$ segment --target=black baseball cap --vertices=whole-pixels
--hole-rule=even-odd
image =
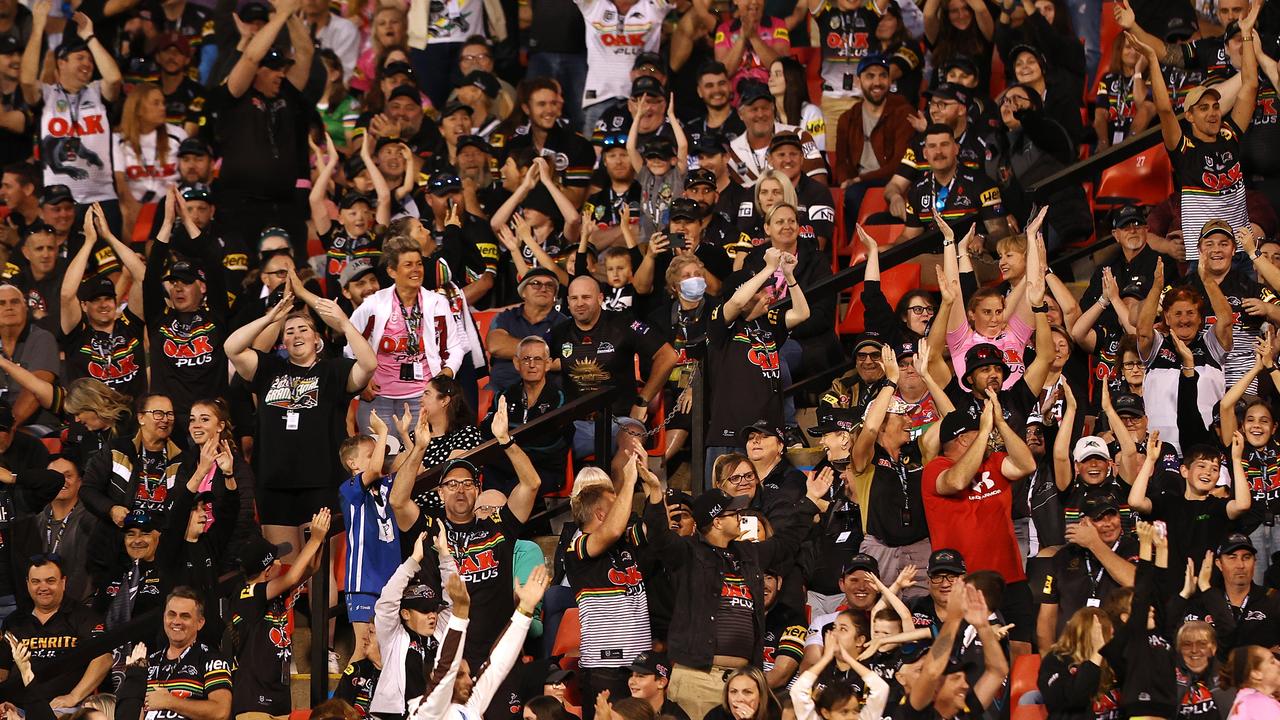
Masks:
[[[575,674],[572,670],[567,670],[554,663],[550,663],[547,669],[547,673],[543,681],[543,685],[553,685],[563,683]]]
[[[1163,30],[1162,39],[1166,42],[1176,42],[1188,40],[1193,36],[1197,28],[1183,17],[1175,16],[1168,20]]]
[[[943,82],[936,85],[934,88],[926,90],[923,94],[925,98],[931,98],[936,97],[943,100],[951,100],[965,105],[969,105],[970,97],[968,89],[956,83]]]
[[[58,204],[64,202],[74,202],[74,197],[68,186],[64,184],[51,184],[45,186],[40,193],[39,205],[45,205]]]
[[[474,113],[473,109],[468,105],[455,100],[446,104],[440,115],[441,120],[460,112],[463,112],[470,116]]]
[[[719,488],[711,488],[695,499],[692,508],[692,513],[697,527],[702,528],[710,525],[713,520],[728,512],[742,510],[748,505],[749,500],[745,495],[732,497]]]
[[[432,195],[441,196],[456,192],[460,192],[462,188],[461,179],[456,175],[448,173],[437,173],[429,179],[427,192]]]
[[[967,381],[970,374],[978,368],[989,366],[998,366],[1003,368],[1006,379],[1010,371],[1003,358],[1003,353],[996,345],[989,343],[978,343],[969,348],[965,354],[965,380]]]
[[[345,175],[348,180],[352,180],[357,177],[360,173],[367,169],[362,157],[356,153],[344,160],[343,166]]]
[[[721,132],[715,131],[709,131],[701,134],[698,139],[690,148],[690,153],[696,155],[706,155],[723,154],[726,150],[728,142]]]
[[[655,137],[646,142],[641,152],[642,157],[646,159],[653,158],[668,160],[676,156],[676,149],[670,139],[663,137]]]
[[[861,419],[860,413],[855,408],[826,408],[819,413],[817,424],[812,428],[808,429],[807,433],[810,437],[819,438],[828,433],[844,431],[849,433]]]
[[[274,70],[282,70],[294,64],[294,60],[276,48],[272,47],[266,54],[259,63],[261,67],[263,67]]]
[[[889,61],[887,57],[881,54],[873,54],[865,57],[857,64],[857,74],[860,75],[867,70],[873,67],[880,67],[888,71],[889,67]]]
[[[773,96],[767,85],[763,82],[753,79],[747,79],[742,81],[738,85],[738,92],[740,100],[740,105],[748,105],[762,99],[767,99],[772,102]]]
[[[979,75],[975,62],[966,55],[959,54],[953,56],[943,64],[942,69],[944,77],[951,69],[958,69],[967,74],[976,77]]]
[[[193,183],[182,186],[181,193],[183,199],[189,201],[197,201],[212,202],[212,192],[209,186],[203,183]]]
[[[355,191],[349,191],[342,196],[339,202],[339,209],[348,209],[360,203],[363,203],[372,208],[376,206],[376,199],[367,194]]]
[[[776,427],[762,419],[742,428],[739,434],[740,441],[745,445],[751,433],[760,433],[783,440],[782,432]]]
[[[855,354],[865,346],[871,346],[878,350],[882,349],[884,345],[883,337],[878,331],[870,330],[859,335],[854,348]]]
[[[256,22],[265,22],[269,20],[270,15],[270,11],[267,5],[261,2],[249,2],[238,11],[238,15],[242,21],[247,23]]]
[[[466,470],[471,475],[473,479],[479,480],[480,472],[478,468],[471,462],[462,458],[455,458],[446,462],[443,467],[439,477],[443,480],[452,471],[460,468]]]
[[[666,98],[666,92],[663,86],[657,79],[650,76],[641,76],[633,81],[630,97],[635,98],[644,95],[648,95],[662,98]]]
[[[253,535],[240,550],[241,564],[241,569],[248,578],[254,578],[271,566],[275,561],[291,552],[293,546],[289,543],[272,544],[260,535]]]
[[[438,611],[443,605],[443,600],[435,589],[427,584],[419,583],[407,587],[401,598],[400,605],[402,609],[408,609],[426,613]]]
[[[979,427],[979,419],[964,410],[954,410],[943,418],[940,425],[939,436],[939,442],[944,445],[967,432],[977,431]]]
[[[76,35],[72,34],[68,35],[64,33],[64,38],[60,45],[55,49],[55,58],[61,60],[67,58],[70,54],[81,51],[89,52],[89,48],[87,43]]]
[[[485,95],[491,99],[497,97],[501,89],[500,81],[491,73],[481,70],[473,70],[462,78],[462,85],[470,85],[479,88]]]
[[[77,290],[77,296],[78,300],[87,302],[102,297],[116,297],[116,289],[112,281],[108,278],[104,276],[97,276],[82,282]]]
[[[1108,492],[1088,493],[1081,504],[1081,513],[1092,520],[1097,520],[1111,513],[1119,513],[1119,507],[1112,493]]]
[[[1257,551],[1255,547],[1248,536],[1242,533],[1232,533],[1218,547],[1215,554],[1219,556],[1234,552],[1238,550],[1246,550],[1256,555]]]
[[[717,189],[717,181],[714,173],[709,170],[702,168],[698,168],[688,172],[684,186],[686,190],[698,185],[704,185],[713,189]]]
[[[959,551],[952,549],[940,549],[933,552],[928,559],[927,573],[930,577],[943,572],[959,575],[963,575],[967,572],[964,559]]]
[[[405,98],[417,103],[421,104],[421,95],[420,91],[416,85],[409,83],[401,83],[394,88],[387,96],[387,101],[399,98]]]
[[[135,509],[129,513],[123,521],[122,528],[125,531],[132,529],[137,529],[147,532],[152,532],[158,530],[158,524],[151,514],[145,510]]]
[[[23,48],[15,36],[7,35],[0,35],[0,55],[5,55],[16,54],[22,52]]]
[[[1145,416],[1145,403],[1142,397],[1131,393],[1124,393],[1114,397],[1112,404],[1116,414],[1122,417],[1141,417]]]
[[[197,137],[188,137],[179,144],[177,155],[179,157],[190,155],[212,156],[212,153],[207,143],[203,140]]]
[[[23,229],[21,236],[24,241],[28,238],[34,235],[45,233],[57,236],[57,230],[50,224],[42,220],[38,219]]]
[[[706,206],[695,200],[688,198],[681,197],[671,201],[669,212],[669,219],[674,221],[678,219],[685,220],[699,220],[706,216]]]
[[[777,148],[789,145],[797,148],[803,151],[803,143],[798,134],[791,132],[778,132],[771,139],[768,152],[772,152]]]
[[[1112,216],[1111,229],[1118,229],[1133,224],[1145,224],[1146,218],[1141,208],[1131,204],[1126,204],[1115,211]]]
[[[652,52],[642,52],[636,56],[632,69],[634,70],[648,67],[664,75],[667,75],[667,68],[660,55]]]
[[[460,151],[464,148],[469,147],[473,147],[479,149],[487,154],[494,155],[494,149],[482,136],[473,134],[460,135],[455,143],[456,151]]]
[[[692,496],[684,491],[670,488],[666,491],[665,504],[668,506],[684,506],[691,510],[694,502]]]
[[[204,281],[205,277],[204,272],[189,261],[185,260],[178,260],[170,265],[168,272],[162,279],[166,281],[173,280],[186,283],[192,283],[198,280]]]
[[[379,75],[383,78],[391,77],[395,75],[405,75],[416,81],[416,72],[410,63],[402,61],[397,61],[384,65]]]
[[[637,656],[628,668],[631,673],[643,675],[652,675],[666,679],[670,678],[672,666],[666,655],[655,651],[646,651]]]
[[[1006,63],[1010,66],[1015,62],[1019,55],[1026,53],[1032,54],[1040,65],[1043,70],[1047,70],[1047,62],[1045,56],[1039,49],[1032,45],[1024,43],[1021,43],[1014,46],[1010,51],[1007,57]]]
[[[841,577],[844,577],[854,572],[861,570],[869,572],[878,576],[879,574],[879,569],[877,560],[868,554],[860,552],[853,556],[842,566]]]
[[[1123,299],[1128,298],[1145,299],[1149,290],[1145,280],[1140,277],[1133,277],[1120,291],[1120,297]]]

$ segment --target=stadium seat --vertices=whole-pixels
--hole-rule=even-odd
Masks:
[[[819,48],[810,46],[791,47],[790,55],[806,68],[807,87],[810,101],[815,103],[820,102],[822,95],[821,60],[821,52]],[[836,129],[832,128],[827,131],[833,134]]]
[[[144,245],[150,237],[150,232],[153,225],[159,203],[143,203],[140,207],[134,226],[126,234],[133,245],[138,246]]]
[[[504,309],[473,310],[473,316],[477,326],[477,330],[481,337],[482,341],[486,341],[487,347],[487,335],[496,316]]]
[[[881,289],[891,307],[894,307],[907,292],[920,287],[921,277],[921,269],[918,263],[899,265],[883,272],[881,276]],[[860,300],[864,286],[862,282],[853,287],[852,295],[853,299],[844,315],[837,323],[836,330],[838,336],[857,335],[865,330],[864,314],[865,308]]]
[[[1150,206],[1160,204],[1173,193],[1171,162],[1163,145],[1157,145],[1103,171],[1096,193],[1095,202],[1098,207],[1105,210],[1128,203]]]
[[[571,495],[576,476],[576,472],[573,461],[572,451],[567,452],[566,469],[566,476],[565,481],[561,489],[544,493],[543,498],[555,498],[568,499]]]
[[[988,96],[992,98],[998,97],[1006,87],[1007,83],[1004,59],[998,49],[996,52],[992,53],[992,62]]]
[[[1013,706],[1011,716],[1011,720],[1047,720],[1049,714],[1046,705],[1026,705],[1024,706]]]
[[[50,454],[60,454],[62,447],[62,439],[57,436],[41,438],[41,441],[44,445]]]
[[[1116,36],[1123,31],[1115,21],[1113,13],[1114,4],[1113,0],[1104,0],[1102,6],[1100,32],[1100,47],[1101,55],[1097,69],[1098,78],[1105,73],[1110,65],[1113,44]],[[1096,88],[1096,77],[1095,84],[1084,88],[1085,100],[1094,100]]]
[[[1018,657],[1014,662],[1010,677],[1010,701],[1012,707],[1017,708],[1019,700],[1024,693],[1037,689],[1041,657],[1037,654],[1026,654]]]
[[[865,222],[867,218],[874,214],[884,212],[888,212],[889,208],[888,204],[885,198],[883,187],[872,187],[867,189],[863,197],[857,216],[858,223],[861,224]]]
[[[552,655],[580,657],[580,631],[579,608],[573,607],[568,609],[563,613],[552,651]]]

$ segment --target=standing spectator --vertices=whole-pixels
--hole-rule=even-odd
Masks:
[[[31,610],[10,614],[0,626],[0,635],[11,637],[29,652],[31,668],[37,679],[30,684],[21,676],[15,663],[13,646],[8,641],[0,645],[0,690],[5,697],[26,703],[43,703],[56,710],[75,708],[94,692],[106,677],[111,665],[111,655],[106,653],[95,656],[77,658],[74,665],[68,666],[69,658],[81,642],[91,642],[103,633],[101,619],[89,609],[65,596],[67,579],[57,556],[45,554],[34,557],[26,575],[26,589],[34,605]]]
[[[1240,87],[1230,114],[1224,118],[1219,105],[1221,92],[1211,87],[1199,86],[1188,91],[1182,103],[1188,117],[1189,137],[1175,114],[1168,88],[1159,69],[1160,58],[1151,46],[1133,39],[1146,58],[1152,73],[1152,92],[1159,118],[1163,142],[1174,162],[1175,183],[1180,187],[1181,226],[1186,260],[1193,263],[1198,260],[1200,229],[1210,220],[1224,220],[1234,229],[1247,227],[1249,223],[1245,202],[1245,181],[1240,162],[1240,137],[1252,121],[1258,86],[1258,72],[1253,40],[1253,30],[1261,5],[1255,3],[1240,23],[1243,42],[1243,54]]]
[[[1098,80],[1094,104],[1095,108],[1092,123],[1100,150],[1123,141],[1144,131],[1156,114],[1154,103],[1148,97],[1148,87],[1144,74],[1147,69],[1147,58],[1132,44],[1126,41],[1124,34],[1117,34],[1111,50],[1110,65]]]
[[[603,295],[599,284],[592,276],[574,278],[569,287],[568,302],[572,320],[554,327],[548,344],[557,349],[567,401],[610,385],[620,390],[612,405],[614,417],[629,416],[643,422],[647,415],[649,404],[662,389],[678,358],[674,349],[641,321],[630,322],[614,313],[602,313]],[[576,457],[585,457],[595,452],[595,422],[575,420],[574,453]],[[636,391],[635,362],[637,355],[652,364],[643,387]]]
[[[180,126],[168,124],[164,96],[159,86],[146,83],[133,86],[126,98],[119,127],[114,135],[112,153],[114,168],[115,189],[120,201],[120,209],[123,219],[121,230],[127,238],[132,236],[134,225],[142,205],[162,201],[178,180],[177,151],[188,135]]]
[[[733,17],[719,24],[715,32],[715,59],[725,65],[735,91],[743,80],[751,79],[763,82],[768,80],[769,68],[778,57],[787,55],[791,48],[788,28],[784,19],[765,15],[763,0],[735,0]]]
[[[521,29],[528,32],[529,62],[526,77],[548,77],[557,81],[563,89],[565,100],[565,114],[573,127],[591,129],[591,125],[585,125],[582,111],[585,86],[588,70],[586,51],[586,30],[583,15],[572,0],[536,0],[519,8]],[[538,22],[532,22],[536,14]]]
[[[26,299],[16,286],[0,283],[0,354],[48,383],[61,373],[56,342],[48,331],[32,324]],[[13,429],[29,424],[51,426],[54,420],[41,411],[36,395],[24,387],[10,374],[0,374],[13,410]]]
[[[136,510],[147,512],[162,525],[172,505],[169,494],[178,480],[178,470],[184,460],[182,451],[170,438],[176,422],[172,401],[164,395],[150,394],[138,398],[136,415],[138,431],[134,437],[118,437],[107,451],[99,452],[90,459],[85,468],[82,494],[87,507],[99,517],[107,528],[112,524],[122,528],[127,515]]]
[[[350,320],[377,353],[377,365],[371,385],[362,397],[359,409],[360,427],[367,428],[369,413],[374,410],[387,417],[395,416],[403,403],[408,403],[412,414],[417,415],[423,390],[432,377],[442,374],[452,377],[461,365],[463,358],[460,335],[447,301],[438,293],[424,288],[424,266],[420,245],[409,237],[397,237],[384,244],[383,258],[394,285],[365,298]]]
[[[861,96],[860,100],[854,99],[835,125],[828,121],[828,127],[833,129],[830,143],[835,160],[832,177],[844,191],[844,213],[845,227],[851,227],[857,218],[862,199],[868,187],[882,187],[893,175],[911,137],[911,126],[908,120],[914,109],[901,94],[890,92],[890,61],[881,55],[864,58],[857,65],[857,83]]]
[[[656,53],[660,48],[663,21],[673,6],[665,0],[574,0],[585,19],[587,67],[584,95],[581,104],[583,116],[582,132],[588,134],[594,130],[602,114],[610,108],[612,99],[631,97],[632,70],[638,56],[643,53]],[[623,23],[614,19],[627,18]]]
[[[940,630],[905,698],[910,710],[904,717],[911,718],[978,717],[993,706],[1008,674],[1009,665],[1001,644],[989,622],[990,610],[983,594],[974,587],[958,581],[948,600],[947,619]],[[967,639],[971,629],[977,636],[982,652],[982,674],[971,686],[966,677],[966,668],[953,661],[961,620],[971,626],[964,631]]]
[[[307,25],[318,47],[333,52],[341,62],[344,79],[350,80],[355,70],[361,43],[361,33],[352,21],[332,11],[327,0],[303,0],[301,11]]]
[[[742,443],[738,435],[741,417],[760,418],[774,426],[782,426],[783,394],[780,349],[792,329],[809,318],[809,307],[802,289],[794,278],[795,257],[770,247],[763,255],[764,266],[752,276],[740,271],[725,282],[725,302],[713,309],[708,320],[708,374],[712,400],[707,445],[707,462],[736,448]],[[785,290],[790,290],[791,306],[784,311],[771,307]]]
[[[468,39],[474,35],[485,35],[490,23],[496,20],[485,13],[485,3],[481,0],[470,0],[446,4],[424,0],[413,0],[408,7],[408,41],[412,62],[423,84],[423,91],[435,107],[442,107],[446,104],[453,77],[443,69],[455,67],[464,48],[471,44]]]
[[[356,359],[319,357],[323,342],[310,312],[291,312],[293,293],[290,289],[270,312],[236,331],[226,341],[227,356],[239,375],[258,397],[256,440],[277,450],[254,454],[256,489],[264,535],[274,543],[302,548],[303,527],[312,514],[337,502],[336,490],[345,477],[338,453],[346,431],[346,413],[352,396],[366,386],[377,365],[373,350],[333,301],[315,297],[292,275],[287,283],[332,330],[343,334]],[[273,347],[278,333],[287,352],[285,357],[255,349],[254,343],[261,335],[269,338]]]
[[[924,507],[933,545],[956,549],[966,560],[969,570],[995,570],[1006,580],[1002,611],[1006,620],[1028,630],[1010,636],[1029,647],[1034,610],[1011,517],[1013,483],[1031,474],[1037,466],[1024,441],[1006,422],[995,391],[987,390],[988,400],[979,419],[962,410],[950,413],[941,421],[939,439],[942,453],[926,465],[922,485]],[[1004,443],[1006,452],[989,452],[993,429]],[[971,532],[974,527],[987,528],[983,533]]]
[[[0,127],[0,167],[8,167],[16,163],[24,163],[31,156],[32,146],[30,129],[32,117],[21,89],[20,59],[26,42],[4,33],[0,38],[0,96],[6,109]],[[25,7],[12,0],[0,5],[0,14],[7,8],[18,8],[28,12]]]
[[[935,71],[945,68],[947,62],[961,55],[973,60],[979,68],[978,91],[985,96],[989,88],[991,60],[995,30],[995,22],[986,3],[981,0],[926,0],[923,8],[925,42],[933,61]]]
[[[41,51],[52,2],[37,1],[33,8],[32,29],[21,62],[21,90],[28,107],[42,107],[38,132],[45,185],[64,184],[70,187],[77,204],[82,207],[95,202],[102,202],[110,226],[120,227],[120,212],[112,177],[112,150],[107,104],[116,101],[121,89],[121,75],[115,60],[94,33],[94,24],[86,14],[78,12],[70,18],[75,26],[75,34],[64,34],[62,44],[54,51],[56,83],[42,83]],[[101,73],[101,80],[93,80],[95,70]]]
[[[298,257],[306,256],[305,212],[296,192],[297,178],[307,177],[306,114],[315,104],[301,95],[311,71],[314,46],[306,29],[295,15],[301,0],[285,0],[251,39],[222,84],[212,92],[207,105],[217,118],[214,130],[223,156],[217,186],[221,214],[230,234],[253,239],[268,225],[280,225],[288,232]],[[292,59],[273,46],[280,31],[286,24],[295,55]]]
[[[935,123],[925,129],[923,149],[928,168],[907,192],[905,224],[901,239],[910,239],[923,234],[928,224],[941,220],[955,227],[971,222],[981,222],[984,229],[985,242],[989,246],[1012,234],[1007,211],[1003,206],[999,189],[981,170],[971,171],[960,163],[960,142],[951,126]]]

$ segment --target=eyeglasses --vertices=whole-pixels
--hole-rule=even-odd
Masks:
[[[465,54],[460,56],[461,61],[473,62],[477,62],[485,60],[491,60],[492,56],[487,53],[478,53],[474,54]]]
[[[737,486],[747,486],[755,483],[756,479],[756,474],[753,472],[747,472],[728,476],[725,479],[725,483]]]
[[[1121,367],[1125,370],[1136,370],[1141,369],[1145,367],[1144,363],[1140,361],[1125,361],[1121,363]]]
[[[440,487],[450,491],[470,489],[478,487],[478,483],[474,480],[470,479],[451,479],[440,483]]]
[[[1030,103],[1029,99],[1019,95],[1007,95],[999,101],[1001,105],[1009,104],[1016,105],[1020,102]]]
[[[176,414],[174,411],[152,410],[143,411],[143,412],[150,415],[154,420],[159,421],[166,420],[164,419],[172,420],[176,418]]]
[[[929,577],[930,584],[939,586],[950,585],[954,584],[959,579],[959,575],[947,573],[939,573]]]
[[[860,352],[855,354],[855,359],[860,362],[863,361],[875,361],[881,357],[881,353],[877,352]]]
[[[541,356],[520,356],[519,361],[524,364],[537,365],[548,363],[548,358]]]
[[[526,287],[527,287],[539,290],[555,290],[559,284],[551,280],[544,281],[534,280],[526,283]]]
[[[931,108],[936,107],[943,108],[951,104],[959,104],[957,101],[949,100],[934,99],[929,101],[928,106]]]
[[[934,307],[927,305],[918,305],[914,306],[909,306],[908,311],[912,314],[918,316],[932,315],[936,313],[936,309]]]
[[[289,271],[286,269],[280,269],[282,270],[266,271],[262,271],[262,276],[268,276],[273,277],[277,279],[284,280],[287,276]]]
[[[487,517],[492,515],[498,511],[502,506],[498,505],[477,505],[474,510],[476,516]]]

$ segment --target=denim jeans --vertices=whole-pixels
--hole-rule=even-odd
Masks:
[[[583,117],[582,132],[584,136],[590,139],[594,133],[595,127],[608,108],[612,106],[612,99],[605,99],[589,106],[583,109]]]
[[[526,76],[531,78],[536,77],[549,77],[556,80],[561,85],[564,102],[563,114],[570,120],[574,127],[581,127],[583,123],[582,101],[585,88],[587,66],[585,54],[542,52],[530,54]]]
[[[803,348],[800,343],[793,339],[787,339],[780,349],[781,360],[781,385],[784,390],[792,384],[794,375],[794,368],[801,367],[803,355]],[[783,398],[784,424],[789,427],[796,425],[795,414],[796,416],[795,402],[792,396],[785,394]]]
[[[1254,578],[1254,583],[1264,584],[1264,575],[1271,562],[1272,555],[1280,550],[1280,524],[1269,526],[1261,525],[1250,535],[1250,539],[1257,551]]]
[[[573,438],[573,454],[576,460],[596,455],[596,445],[595,441],[596,425],[596,420],[575,420],[573,423],[575,432]],[[612,435],[615,439],[620,426],[616,417],[611,420]],[[611,458],[596,459],[596,464],[600,467],[608,469]],[[610,452],[616,451],[617,447],[615,442],[610,444]]]
[[[443,109],[453,85],[453,75],[457,71],[458,57],[464,43],[429,43],[424,49],[410,49],[410,59],[416,73],[420,87],[438,111]]]
[[[368,425],[371,411],[376,411],[381,419],[386,423],[389,429],[389,436],[398,438],[404,446],[408,446],[409,442],[408,438],[400,438],[393,419],[403,414],[406,402],[409,406],[413,426],[416,424],[421,402],[421,395],[413,397],[401,399],[392,399],[378,396],[371,402],[367,402],[362,399],[358,402],[357,411],[357,425],[360,432],[366,434],[373,434]]]
[[[1072,13],[1072,25],[1076,35],[1083,40],[1086,60],[1086,69],[1085,84],[1087,88],[1096,76],[1102,53],[1100,36],[1102,4],[1102,0],[1067,0],[1067,4]]]

